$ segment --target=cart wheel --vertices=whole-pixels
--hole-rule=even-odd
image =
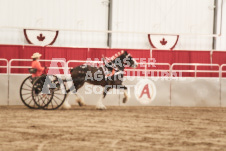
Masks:
[[[20,97],[24,105],[31,109],[37,109],[39,108],[34,101],[32,97],[32,77],[30,76],[28,76],[22,83],[20,87]]]
[[[53,75],[49,75],[47,76],[42,76],[36,80],[35,81],[32,88],[32,96],[37,106],[43,109],[48,110],[54,110],[59,108],[64,102],[66,98],[66,88],[62,80],[57,77]],[[46,80],[47,84],[45,86],[45,82]]]

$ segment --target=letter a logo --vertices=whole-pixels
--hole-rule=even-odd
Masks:
[[[145,93],[147,95],[149,99],[151,98],[150,95],[149,91],[148,84],[146,84],[143,89],[141,94],[139,98],[141,98]]]
[[[138,101],[142,104],[149,104],[155,99],[156,93],[156,89],[155,84],[151,81],[147,79],[144,79],[140,81],[136,84],[135,89],[135,96]]]

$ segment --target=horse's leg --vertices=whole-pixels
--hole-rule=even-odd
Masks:
[[[127,92],[127,87],[122,85],[118,86],[120,87],[116,87],[124,90],[124,94],[123,103],[126,103],[130,97],[129,96]]]
[[[77,80],[75,84],[74,82],[75,89],[71,90],[73,89],[68,90],[67,93],[66,99],[62,106],[62,109],[70,109],[71,107],[71,105],[69,103],[68,96],[70,91],[72,91],[77,97],[76,96],[76,101],[79,105],[80,106],[84,106],[85,104],[83,97],[77,93],[78,89],[82,87],[84,85],[84,81],[77,82]]]
[[[70,109],[71,107],[71,106],[68,101],[68,97],[69,93],[67,93],[66,98],[61,108],[62,109]]]
[[[86,105],[84,101],[84,98],[79,94],[77,92],[79,89],[80,88],[84,85],[85,82],[83,81],[79,81],[81,82],[77,82],[75,85],[75,89],[76,93],[75,91],[76,98],[75,100],[79,105],[80,106],[85,106]]]
[[[103,100],[107,94],[108,90],[109,92],[110,87],[105,87],[103,92],[103,96],[101,96],[97,103],[96,108],[96,109],[100,110],[104,110],[107,109],[105,105],[104,105],[102,101],[103,101]]]
[[[79,105],[80,106],[85,106],[86,105],[84,99],[80,94],[76,93],[75,95],[77,96],[76,101]]]

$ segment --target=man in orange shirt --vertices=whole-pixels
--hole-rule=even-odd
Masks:
[[[41,54],[37,52],[38,53],[34,53],[31,57],[33,59],[32,64],[31,66],[33,66],[31,67],[37,69],[37,72],[32,74],[33,79],[35,77],[41,76],[43,73],[45,69],[46,68],[42,67],[39,61],[39,60],[42,55]]]

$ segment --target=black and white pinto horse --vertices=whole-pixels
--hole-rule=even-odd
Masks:
[[[71,77],[73,81],[74,87],[76,91],[77,92],[84,84],[86,82],[90,84],[97,85],[104,87],[103,96],[99,99],[97,103],[96,108],[102,110],[106,109],[102,101],[105,97],[106,96],[108,91],[112,88],[122,89],[124,90],[124,94],[123,103],[127,103],[126,102],[128,98],[127,91],[127,87],[123,85],[122,85],[125,67],[131,67],[135,68],[137,67],[137,63],[135,59],[126,51],[122,51],[118,53],[117,52],[117,57],[113,58],[109,63],[108,65],[113,65],[119,70],[114,74],[110,74],[110,76],[106,76],[106,70],[109,72],[113,72],[114,69],[105,65],[100,67],[92,66],[84,64],[73,68],[71,71]],[[85,105],[85,103],[81,96],[77,93],[74,94],[77,96],[77,103],[81,106]],[[66,100],[62,107],[67,109],[71,107],[66,98]],[[97,77],[103,77],[101,78],[97,78],[96,74],[100,76]]]

